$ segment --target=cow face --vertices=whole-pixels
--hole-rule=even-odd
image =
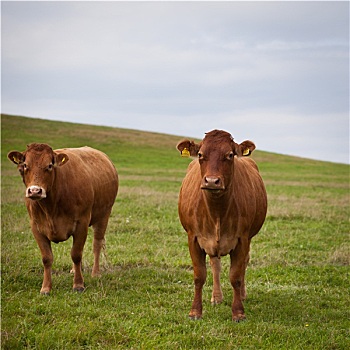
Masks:
[[[201,183],[201,189],[216,192],[222,192],[230,185],[234,169],[234,157],[249,156],[255,148],[254,142],[249,141],[245,141],[240,144],[235,143],[231,135],[225,131],[219,130],[214,130],[207,133],[205,137],[200,144],[197,144],[192,141],[186,140],[180,142],[177,146],[177,148],[183,156],[185,155],[194,157],[197,156],[199,160],[202,178]]]
[[[24,152],[12,151],[8,153],[9,160],[16,164],[26,187],[26,197],[35,200],[40,200],[46,197],[48,192],[51,190],[55,175],[55,167],[62,166],[68,162],[68,155],[62,153],[58,154],[53,151],[51,147],[46,144],[40,144],[34,143],[27,146],[27,150]]]

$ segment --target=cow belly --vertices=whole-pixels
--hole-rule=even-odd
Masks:
[[[231,250],[234,250],[237,244],[238,240],[239,239],[235,238],[221,237],[218,242],[215,236],[211,237],[198,237],[197,239],[200,246],[209,256],[224,256],[230,253]]]

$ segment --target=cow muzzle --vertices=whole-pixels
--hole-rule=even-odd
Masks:
[[[204,176],[202,180],[201,187],[201,189],[215,191],[221,191],[225,189],[224,183],[222,178],[219,176]]]
[[[27,188],[26,193],[26,197],[35,200],[39,200],[45,198],[46,198],[46,190],[39,186],[31,186]]]

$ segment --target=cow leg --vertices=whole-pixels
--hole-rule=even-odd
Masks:
[[[245,273],[250,259],[250,255],[249,250],[245,260],[245,265],[243,277],[241,288],[241,295],[242,301],[246,300],[247,296],[245,282]],[[250,241],[249,240],[248,251],[250,246]]]
[[[194,272],[194,283],[195,287],[194,298],[189,316],[191,319],[196,320],[202,318],[202,289],[206,279],[206,255],[205,251],[201,249],[198,243],[196,237],[192,238],[191,239],[189,235],[188,239],[190,254],[192,261]]]
[[[220,282],[221,264],[221,260],[217,257],[210,257],[210,263],[213,275],[213,289],[212,294],[211,301],[212,305],[219,304],[223,301],[223,295]]]
[[[245,319],[244,309],[243,305],[242,300],[245,296],[243,292],[245,289],[245,284],[244,280],[245,276],[245,272],[247,261],[247,257],[249,254],[249,245],[250,241],[246,238],[240,238],[236,247],[230,254],[231,259],[230,276],[230,281],[233,288],[234,293],[232,307],[232,320],[238,322]]]
[[[50,293],[52,288],[52,272],[53,256],[51,246],[51,242],[45,237],[41,236],[40,238],[36,237],[37,242],[42,256],[42,260],[44,268],[44,273],[42,286],[40,292],[42,294],[46,295]]]
[[[84,291],[84,281],[82,273],[82,257],[84,245],[87,237],[88,225],[81,225],[81,227],[77,229],[73,237],[73,245],[71,251],[71,256],[73,263],[74,276],[73,283],[73,290],[81,292]]]
[[[101,249],[105,247],[105,238],[104,238],[110,214],[109,212],[104,218],[104,219],[93,225],[94,232],[93,245],[94,262],[92,272],[92,277],[100,276],[100,257]]]
[[[37,243],[41,253],[43,266],[44,266],[44,270],[43,281],[40,293],[45,295],[49,294],[52,288],[52,271],[53,257],[50,240],[45,236],[39,233],[35,224],[32,224],[31,226],[34,237]]]

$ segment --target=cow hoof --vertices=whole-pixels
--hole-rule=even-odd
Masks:
[[[236,314],[238,315],[233,315],[232,317],[232,321],[238,323],[244,321],[246,318],[247,317],[243,314]]]
[[[195,321],[203,319],[202,318],[202,316],[198,316],[194,315],[193,316],[189,315],[189,319]]]
[[[40,294],[46,296],[50,295],[50,291],[40,291]]]
[[[84,292],[85,288],[83,287],[75,287],[74,286],[73,291],[80,293]]]
[[[202,315],[201,311],[200,313],[196,310],[192,310],[189,314],[189,318],[192,320],[198,320],[202,319]]]
[[[211,305],[215,306],[216,305],[221,304],[223,300],[223,297],[212,297],[211,300]]]

